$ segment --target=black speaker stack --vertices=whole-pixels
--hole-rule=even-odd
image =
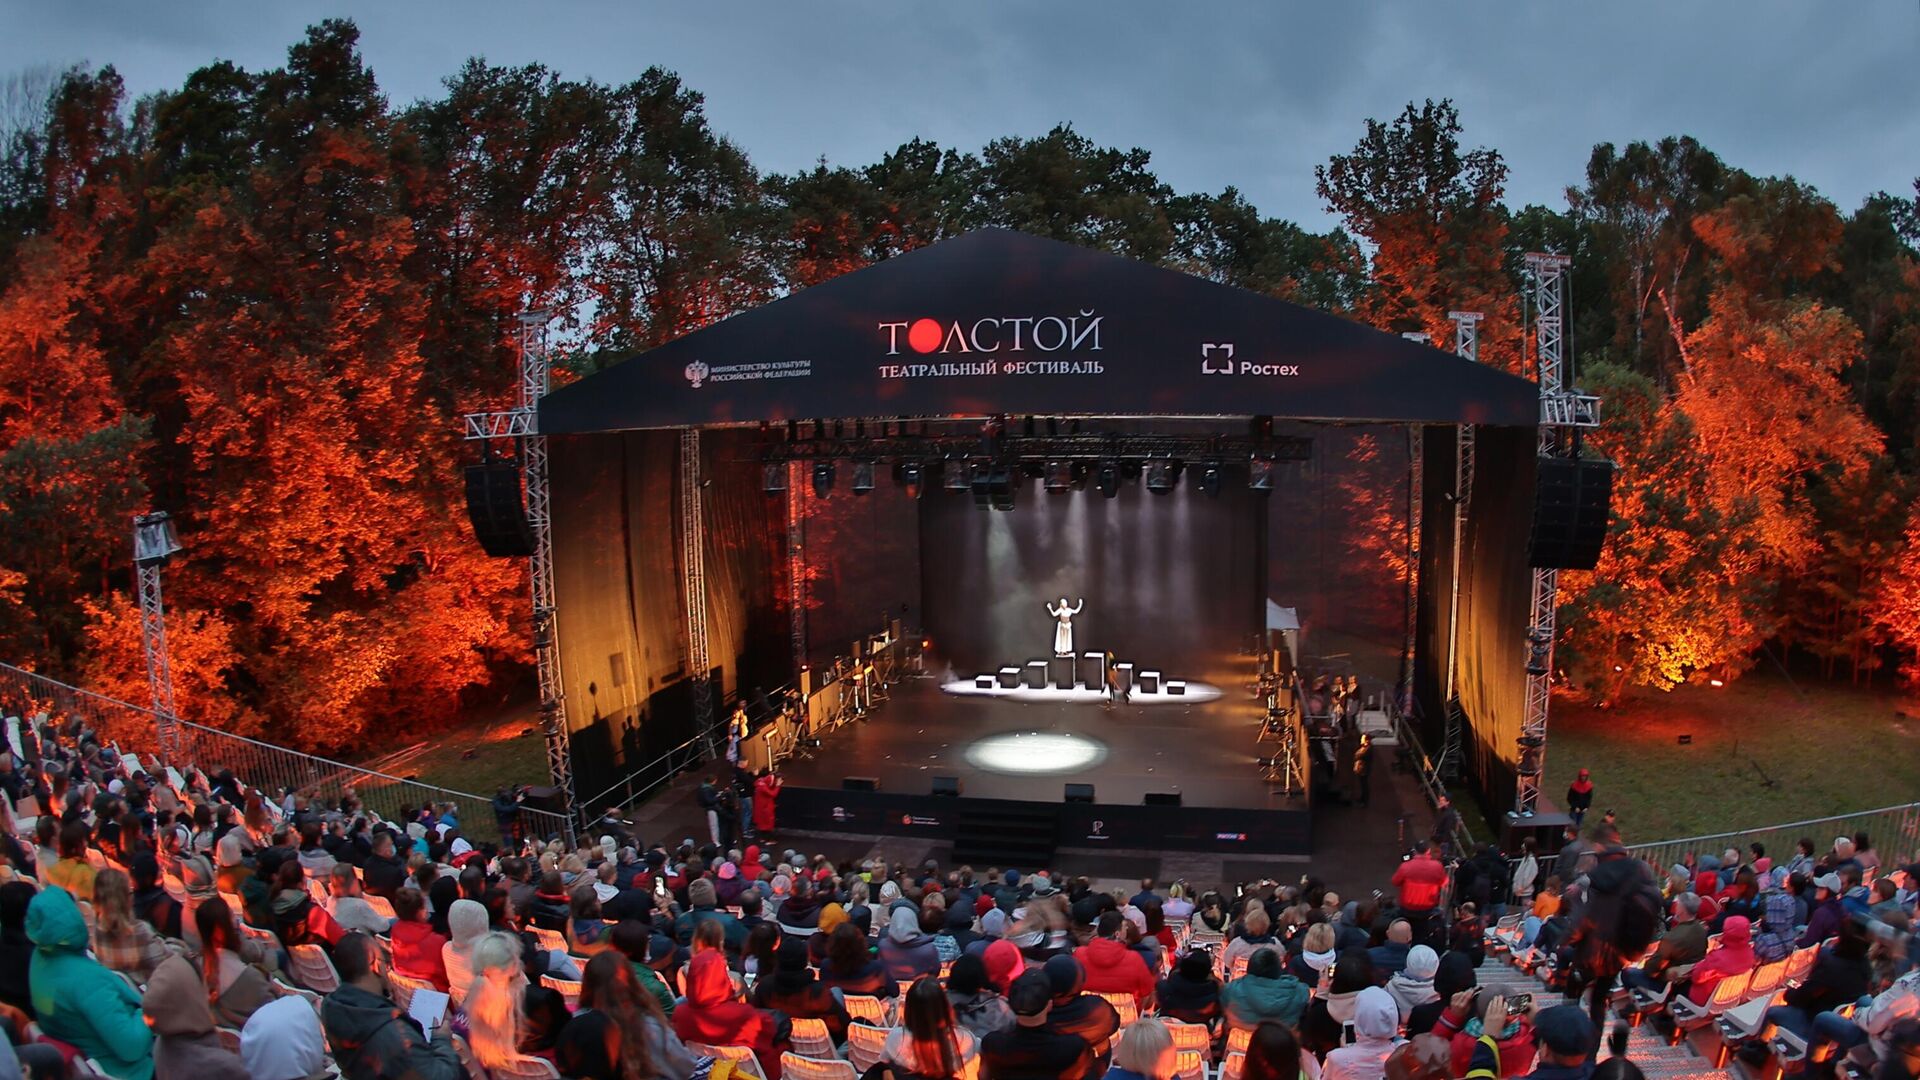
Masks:
[[[1614,465],[1605,459],[1544,457],[1538,459],[1535,508],[1529,545],[1529,564],[1536,568],[1591,570],[1596,564],[1607,534]]]
[[[466,466],[465,487],[468,513],[477,539],[485,552],[493,557],[529,557],[533,554],[534,542],[522,499],[520,469],[516,462],[494,460]]]

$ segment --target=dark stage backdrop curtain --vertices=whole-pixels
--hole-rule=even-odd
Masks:
[[[1032,479],[1020,480],[1015,511],[1001,513],[977,507],[969,495],[930,496],[922,503],[923,577],[927,627],[935,650],[963,676],[1051,656],[1055,623],[1045,606],[1062,598],[1086,603],[1073,625],[1076,651],[1112,650],[1118,659],[1174,677],[1207,678],[1232,654],[1245,648],[1258,628],[1259,560],[1255,514],[1263,512],[1239,468],[1227,468],[1217,497],[1199,492],[1192,469],[1168,495],[1150,494],[1140,483],[1125,483],[1113,500],[1095,490],[1050,494]]]
[[[802,501],[805,557],[808,581],[807,631],[808,663],[816,670],[823,670],[835,657],[848,655],[854,641],[882,630],[883,619],[900,618],[908,629],[919,627],[921,613],[919,508],[880,466],[875,489],[861,496],[850,493],[851,463],[842,461],[837,468],[837,485],[826,499],[815,497],[806,478],[794,495]],[[939,490],[928,490],[925,498],[930,502],[948,497]]]
[[[1418,624],[1414,689],[1420,723],[1417,733],[1430,754],[1439,754],[1444,735],[1444,715],[1454,539],[1456,468],[1456,428],[1449,426],[1430,426],[1422,430],[1424,471]],[[1469,567],[1463,559],[1461,571],[1463,589]]]
[[[693,725],[678,537],[678,432],[641,431],[554,439],[549,443],[558,639],[572,734],[577,795],[587,799],[692,735]],[[717,693],[738,686],[742,673],[782,680],[785,614],[774,609],[769,574],[784,514],[779,500],[760,493],[757,467],[732,461],[742,451],[731,442],[750,433],[703,433],[708,589],[709,652]]]
[[[1535,486],[1536,434],[1532,429],[1483,427],[1477,429],[1475,477],[1464,572],[1471,588],[1462,595],[1457,687],[1470,727],[1467,743],[1467,774],[1486,799],[1489,812],[1503,812],[1512,805],[1518,740],[1524,719],[1526,643],[1531,587],[1528,546]]]

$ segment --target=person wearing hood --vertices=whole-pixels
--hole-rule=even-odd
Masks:
[[[819,919],[824,900],[818,895],[811,882],[803,873],[790,876],[788,886],[792,892],[779,905],[775,917],[785,935],[796,938],[812,937],[819,932]],[[779,895],[778,880],[776,878],[774,894]]]
[[[205,985],[191,964],[179,956],[169,956],[156,967],[142,999],[142,1011],[154,1037],[152,1056],[155,1080],[250,1080],[250,1072],[239,1057],[224,1048],[216,1034]]]
[[[330,1070],[324,1034],[317,1014],[304,998],[290,994],[275,999],[254,1012],[240,1032],[240,1057],[251,1080],[304,1080],[326,1076]]]
[[[808,966],[808,948],[796,939],[784,939],[780,944],[776,966],[770,974],[764,974],[756,980],[751,996],[752,1004],[758,1008],[777,1011],[795,1019],[819,1019],[823,1021],[833,1042],[837,1044],[844,1042],[851,1019],[841,998],[816,978]]]
[[[1332,970],[1325,998],[1316,997],[1307,1008],[1298,1026],[1303,1048],[1318,1058],[1341,1045],[1345,1024],[1353,1019],[1357,996],[1361,990],[1375,986],[1376,981],[1370,959],[1366,951],[1355,949],[1340,953]]]
[[[486,908],[477,901],[462,898],[452,902],[447,911],[447,922],[451,937],[442,949],[443,964],[449,983],[449,990],[456,1004],[464,998],[472,978],[471,964],[475,945],[490,930],[490,920]]]
[[[1307,986],[1283,968],[1277,951],[1264,949],[1256,952],[1249,958],[1245,976],[1229,982],[1221,993],[1222,1008],[1230,1028],[1251,1030],[1267,1020],[1293,1027],[1298,1026],[1309,1002],[1310,992]]]
[[[1536,1036],[1528,1017],[1507,1015],[1504,999],[1490,989],[1461,990],[1451,997],[1429,1033],[1449,1040],[1453,1075],[1465,1076],[1482,1037],[1493,1039],[1496,1049],[1499,1075],[1510,1077],[1522,1076],[1530,1072],[1535,1058]]]
[[[1405,1024],[1416,1007],[1440,999],[1434,985],[1434,979],[1439,967],[1439,957],[1431,947],[1423,944],[1411,947],[1407,952],[1403,968],[1390,977],[1385,988],[1394,998],[1399,1009],[1400,1023]]]
[[[1221,984],[1214,974],[1210,956],[1204,950],[1194,949],[1181,955],[1171,970],[1156,986],[1157,1011],[1160,1015],[1186,1023],[1206,1025],[1211,1029],[1221,1016]]]
[[[49,888],[36,895],[28,907],[25,924],[27,936],[35,947],[29,978],[34,1012],[43,1033],[74,1046],[100,1063],[114,1080],[151,1080],[153,1072],[152,1036],[143,1019],[139,994],[123,979],[87,954],[89,938],[86,924],[72,896],[63,889]]]
[[[1096,937],[1074,954],[1085,971],[1085,989],[1093,993],[1131,993],[1142,1012],[1153,996],[1155,985],[1153,975],[1142,956],[1123,942],[1126,920],[1120,911],[1110,910],[1100,916],[1096,926]]]
[[[974,916],[971,906],[961,905],[947,909],[942,927],[935,937],[936,950],[942,963],[956,961],[979,936],[973,929]]]
[[[1688,978],[1688,997],[1698,1004],[1705,1004],[1711,996],[1714,986],[1725,977],[1752,972],[1756,965],[1756,956],[1752,946],[1750,920],[1741,916],[1731,916],[1725,920],[1718,944],[1695,964]]]
[[[445,1021],[426,1034],[387,998],[386,983],[377,966],[376,948],[372,938],[354,931],[337,943],[333,957],[342,985],[324,999],[320,1016],[327,1040],[345,1080],[460,1080],[466,1073],[453,1044]]]
[[[1593,798],[1593,786],[1588,768],[1581,768],[1568,788],[1566,805],[1568,813],[1577,829],[1583,824],[1584,817],[1591,807]]]
[[[676,1007],[672,1019],[675,1032],[684,1042],[714,1045],[745,1045],[751,1047],[771,1080],[779,1080],[781,1054],[787,1047],[775,1043],[775,1019],[771,1014],[737,1000],[723,955],[709,950],[696,955],[686,969],[686,990],[684,1002]]]
[[[1084,993],[1085,974],[1079,962],[1071,955],[1058,955],[1046,960],[1043,970],[1053,995],[1045,1030],[1052,1033],[1079,1036],[1093,1050],[1095,1067],[1089,1072],[1090,1076],[1103,1076],[1109,1066],[1112,1037],[1120,1029],[1118,1013],[1110,1003],[1095,994]]]
[[[1007,1001],[991,981],[986,964],[980,956],[967,954],[955,961],[947,979],[946,993],[957,1022],[978,1039],[983,1039],[989,1034],[1014,1027],[1015,1020]]]
[[[979,953],[986,968],[990,984],[1002,994],[1009,994],[1013,980],[1026,970],[1025,958],[1013,943],[1004,939],[994,939]]]
[[[1386,1059],[1398,1043],[1399,1012],[1392,995],[1381,987],[1366,987],[1355,996],[1352,1018],[1356,1039],[1353,1044],[1332,1050],[1327,1056],[1321,1074],[1323,1080],[1380,1080],[1384,1075]]]
[[[919,912],[910,905],[894,907],[890,913],[887,929],[880,943],[879,956],[890,977],[899,982],[910,982],[921,975],[938,974],[940,966],[938,951],[931,936],[922,932]]]

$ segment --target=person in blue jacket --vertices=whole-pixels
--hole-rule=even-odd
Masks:
[[[89,935],[83,916],[70,894],[61,889],[45,889],[33,899],[27,911],[26,932],[35,949],[30,964],[30,988],[39,1025],[45,1034],[74,1046],[93,1059],[115,1080],[153,1080],[152,1036],[141,1011],[141,997],[128,982],[87,954]]]

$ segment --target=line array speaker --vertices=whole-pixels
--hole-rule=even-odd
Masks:
[[[1608,530],[1613,464],[1603,459],[1538,458],[1535,508],[1529,546],[1530,565],[1535,568],[1592,569],[1598,561]]]
[[[477,540],[488,555],[498,557],[528,557],[533,553],[534,541],[522,501],[520,468],[516,462],[490,461],[467,466],[465,470],[465,487],[468,513]]]

